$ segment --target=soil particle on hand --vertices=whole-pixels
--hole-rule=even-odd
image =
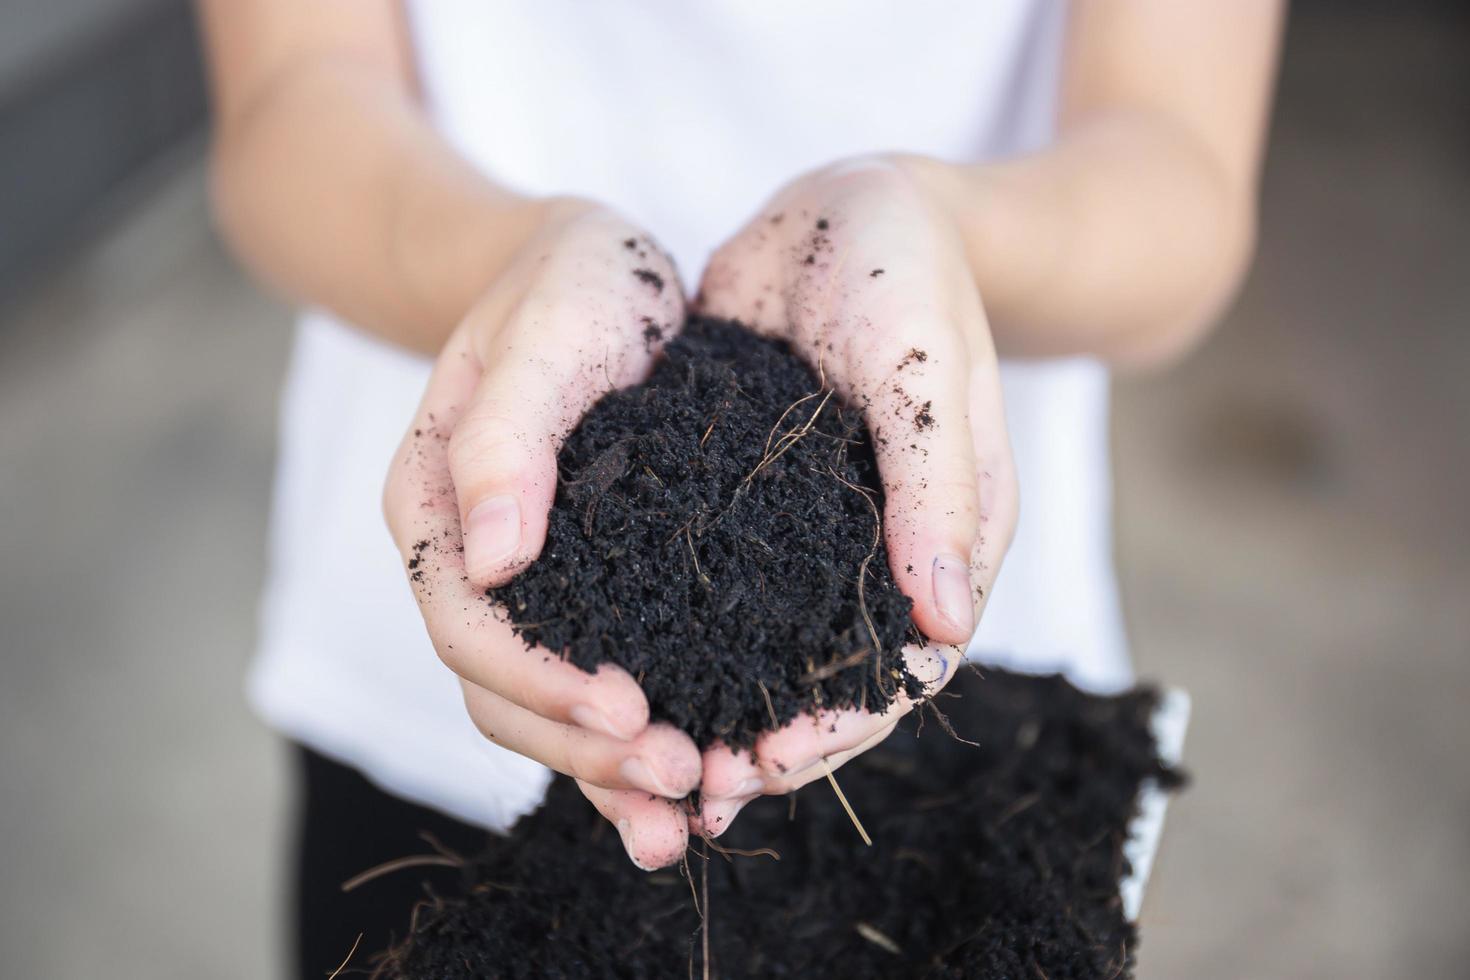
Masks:
[[[884,274],[885,270],[881,268],[874,268],[869,274],[870,278],[878,278]]]
[[[925,401],[916,412],[914,418],[915,427],[917,431],[923,431],[931,428],[937,423],[931,411],[932,405],[932,401]]]
[[[645,268],[633,269],[633,275],[641,281],[653,287],[656,293],[662,293],[664,288],[665,282],[662,276],[653,270]]]
[[[432,546],[429,539],[421,539],[412,546],[413,557],[407,563],[407,567],[410,573],[410,580],[415,583],[422,583],[425,577],[424,569],[420,567],[423,562],[425,552]]]
[[[1138,932],[1124,917],[1118,884],[1131,871],[1123,846],[1144,780],[1174,789],[1182,777],[1160,764],[1149,726],[1158,696],[1149,689],[1109,698],[1083,694],[1059,678],[1031,677],[987,670],[984,678],[963,671],[942,701],[948,719],[907,717],[895,735],[841,769],[843,792],[874,837],[871,849],[862,845],[837,798],[819,781],[788,800],[757,799],[716,844],[729,855],[695,851],[684,866],[647,874],[630,865],[617,835],[566,778],[557,777],[544,806],[463,866],[460,895],[427,899],[415,911],[407,940],[379,959],[389,980],[468,980],[479,977],[648,978],[703,974],[703,926],[708,926],[709,975],[725,978],[979,978],[983,980],[1126,980],[1133,975]],[[690,888],[701,889],[707,885],[697,910]]]
[[[654,717],[683,729],[702,747],[718,742],[749,749],[758,734],[819,708],[886,708],[899,690],[916,697],[922,688],[903,666],[902,645],[919,637],[909,619],[910,602],[894,583],[878,522],[884,506],[874,455],[859,413],[846,406],[787,346],[726,322],[696,319],[668,344],[645,385],[605,395],[568,437],[558,456],[560,478],[541,557],[517,578],[486,593],[508,610],[513,627],[529,642],[541,643],[588,672],[609,661],[640,679]]]

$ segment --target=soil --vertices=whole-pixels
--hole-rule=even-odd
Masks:
[[[407,980],[494,978],[880,978],[902,977],[1121,980],[1132,975],[1138,934],[1123,915],[1118,884],[1131,870],[1121,848],[1145,779],[1173,789],[1182,779],[1159,762],[1148,724],[1158,699],[1149,689],[1110,699],[1081,694],[1061,679],[965,671],[949,687],[961,697],[941,699],[962,741],[910,714],[893,737],[840,770],[844,791],[874,838],[866,849],[825,782],[814,783],[791,798],[765,798],[748,806],[729,833],[712,845],[695,840],[684,867],[646,874],[630,865],[615,833],[567,780],[558,777],[543,807],[462,867],[463,892],[448,898],[430,895],[414,909],[408,939],[377,959],[378,976]],[[723,854],[725,850],[770,848],[780,856]]]
[[[903,666],[901,648],[919,637],[908,618],[911,604],[894,583],[879,525],[884,500],[871,445],[860,415],[823,384],[823,378],[780,341],[761,338],[731,322],[695,318],[665,349],[646,384],[604,396],[568,437],[559,453],[559,482],[542,556],[515,580],[486,594],[505,606],[517,631],[589,672],[609,661],[637,678],[650,701],[651,715],[687,731],[701,748],[718,741],[749,749],[759,733],[785,724],[802,712],[825,707],[883,709],[900,690],[917,697],[922,688]]]

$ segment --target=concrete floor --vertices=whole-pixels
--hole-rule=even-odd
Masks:
[[[1141,672],[1191,689],[1197,706],[1186,757],[1198,782],[1175,806],[1143,919],[1142,977],[1148,980],[1268,978],[1464,978],[1470,945],[1470,522],[1464,511],[1470,463],[1470,278],[1470,139],[1455,100],[1466,90],[1463,40],[1437,25],[1359,14],[1301,19],[1293,34],[1266,185],[1260,263],[1230,320],[1200,354],[1170,374],[1119,382],[1116,425],[1120,561]],[[288,314],[248,286],[209,236],[197,155],[116,226],[0,318],[0,849],[0,974],[20,978],[277,976],[287,776],[279,747],[242,707],[239,680],[252,638],[272,446],[273,400],[288,342]],[[1377,45],[1365,68],[1362,39]]]

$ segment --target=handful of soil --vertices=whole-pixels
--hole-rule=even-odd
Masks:
[[[902,690],[916,697],[923,688],[904,668],[900,648],[917,635],[908,616],[911,604],[894,583],[881,533],[882,491],[870,442],[862,420],[786,344],[757,336],[734,323],[696,318],[667,347],[646,384],[605,395],[567,438],[558,456],[559,481],[542,556],[513,581],[486,593],[507,608],[515,630],[590,672],[606,661],[621,666],[641,683],[653,715],[686,731],[701,748],[718,741],[748,749],[760,732],[782,726],[803,712],[827,707],[881,710]]]
[[[455,898],[432,894],[404,914],[408,937],[377,960],[375,975],[402,980],[469,980],[473,978],[664,978],[707,975],[725,978],[969,978],[1126,980],[1132,973],[1138,933],[1124,915],[1118,886],[1131,870],[1123,848],[1144,780],[1177,787],[1181,776],[1161,765],[1149,726],[1158,697],[1149,689],[1109,698],[1085,695],[1061,680],[995,672],[983,679],[966,671],[949,686],[962,698],[945,702],[962,742],[911,714],[891,738],[842,769],[847,796],[873,832],[873,847],[862,846],[834,795],[819,791],[754,801],[727,835],[704,849],[696,841],[683,867],[646,875],[630,865],[615,832],[565,778],[557,778],[543,807],[462,867],[462,892]]]

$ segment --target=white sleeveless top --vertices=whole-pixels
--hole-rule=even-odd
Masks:
[[[447,138],[489,177],[530,194],[573,193],[602,200],[647,228],[672,252],[687,283],[696,283],[707,255],[785,182],[805,170],[849,156],[898,149],[959,161],[1013,154],[1043,146],[1051,132],[1065,4],[1032,0],[808,0],[600,1],[409,0],[407,8],[428,110]],[[248,683],[253,704],[277,730],[360,770],[389,791],[487,827],[502,828],[538,803],[549,775],[540,766],[486,742],[468,721],[457,682],[433,651],[380,514],[380,491],[390,458],[425,386],[430,364],[319,312],[303,315],[282,402],[279,459],[260,649]],[[1006,407],[1022,493],[1021,523],[971,651],[986,660],[1036,670],[1063,669],[1085,687],[1117,689],[1130,681],[1111,562],[1106,371],[1091,360],[1003,364]]]

